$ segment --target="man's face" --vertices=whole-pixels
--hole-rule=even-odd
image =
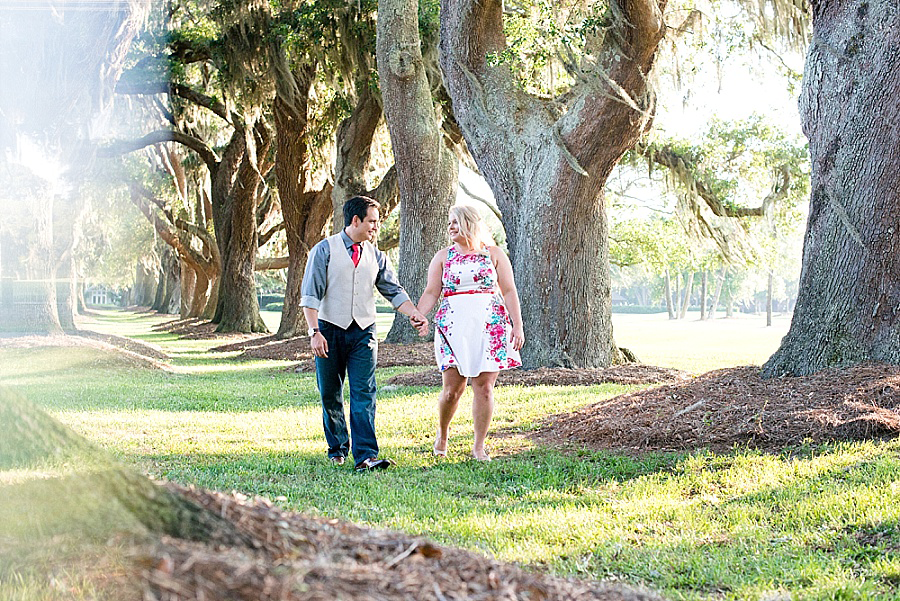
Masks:
[[[377,208],[369,207],[366,217],[362,221],[355,215],[347,234],[356,242],[368,241],[373,242],[376,240],[380,223],[379,220],[380,216]]]

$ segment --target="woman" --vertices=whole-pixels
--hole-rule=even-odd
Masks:
[[[493,414],[493,389],[500,370],[521,366],[519,351],[525,342],[519,300],[509,259],[503,251],[494,245],[477,211],[472,207],[456,205],[449,211],[448,232],[453,245],[438,252],[430,263],[426,287],[418,303],[418,310],[426,315],[440,299],[440,304],[434,317],[435,329],[435,352],[438,366],[442,372],[443,388],[438,401],[439,425],[434,447],[434,455],[443,456],[447,454],[449,427],[468,379],[472,378],[474,435],[473,457],[481,461],[491,461],[483,446]]]

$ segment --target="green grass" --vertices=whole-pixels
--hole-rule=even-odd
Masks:
[[[152,317],[102,312],[99,327],[152,341],[173,356],[178,374],[131,367],[99,351],[62,349],[0,349],[0,382],[20,392],[126,462],[154,476],[215,489],[265,495],[286,508],[408,532],[567,576],[617,579],[648,586],[673,599],[900,599],[900,444],[897,440],[797,448],[775,456],[742,449],[729,453],[656,454],[635,458],[588,450],[571,453],[535,445],[525,436],[549,416],[630,390],[623,386],[497,388],[495,419],[489,444],[498,460],[485,465],[468,459],[471,444],[470,393],[464,397],[453,431],[449,458],[440,460],[431,455],[437,388],[381,388],[378,403],[378,433],[383,455],[399,461],[397,467],[382,473],[356,474],[349,468],[333,469],[325,459],[320,410],[313,375],[289,372],[274,362],[238,362],[206,352],[211,342],[185,341],[148,332]],[[669,322],[656,316],[616,315],[616,340],[645,359],[670,356],[669,366],[693,369],[760,362],[784,334],[749,318],[726,323]],[[24,476],[0,472],[0,485]],[[381,383],[400,369],[378,371]]]

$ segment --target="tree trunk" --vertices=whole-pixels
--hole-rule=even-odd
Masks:
[[[771,270],[768,272],[767,283],[766,308],[766,326],[770,328],[772,324],[773,306],[773,298],[774,276],[773,272]]]
[[[231,203],[231,229],[223,259],[222,283],[220,290],[220,302],[221,312],[218,316],[216,332],[237,332],[248,333],[268,331],[260,315],[254,275],[254,270],[257,247],[256,196],[255,183],[243,185],[237,184],[234,188],[234,198]],[[246,164],[241,169],[247,180],[255,179],[245,173],[252,168]]]
[[[704,268],[702,274],[701,286],[700,303],[701,315],[700,317],[701,321],[705,321],[707,317],[706,303],[707,299],[708,273],[708,269]]]
[[[448,212],[456,193],[458,178],[458,161],[455,154],[444,144],[439,125],[435,118],[435,109],[423,59],[418,24],[418,0],[383,0],[379,3],[377,26],[377,58],[379,78],[398,179],[400,198],[400,243],[399,278],[415,304],[425,288],[428,266],[432,256],[447,244],[446,223]],[[408,343],[421,339],[406,319],[396,319],[387,337],[387,342]]]
[[[371,84],[368,71],[364,70],[359,76],[356,86],[358,96],[357,103],[350,116],[343,120],[338,127],[336,132],[335,181],[331,196],[333,213],[332,230],[336,234],[344,227],[342,209],[345,202],[351,197],[367,193],[366,170],[371,154],[372,141],[382,116],[381,102]]]
[[[0,507],[0,524],[6,532],[5,542],[14,542],[15,520],[27,516],[25,531],[31,543],[35,537],[51,537],[76,532],[89,539],[110,538],[112,529],[140,536],[150,532],[199,541],[217,540],[224,544],[246,545],[250,541],[229,522],[117,463],[102,450],[25,400],[7,391],[0,390],[0,469],[29,469],[54,467],[46,477],[4,485],[4,502]]]
[[[75,322],[75,317],[77,309],[77,283],[75,275],[74,262],[70,257],[66,257],[57,269],[54,283],[56,292],[57,311],[61,328],[67,332],[75,332],[77,328]]]
[[[227,195],[218,199],[221,203],[216,221],[217,240],[222,258],[222,274],[220,280],[218,306],[213,321],[217,323],[216,332],[268,332],[260,315],[254,276],[254,266],[258,246],[256,213],[257,203],[257,189],[261,176],[256,157],[263,157],[268,149],[270,141],[264,125],[258,122],[256,126],[234,135],[246,136],[237,166],[233,184],[229,185]],[[216,211],[214,197],[214,216]]]
[[[289,254],[288,272],[281,320],[276,336],[280,338],[289,338],[306,333],[306,323],[300,306],[301,298],[301,284],[309,251],[324,236],[327,223],[331,215],[331,203],[332,185],[326,182],[321,190],[307,190],[310,177],[310,158],[308,144],[308,98],[317,68],[315,61],[295,66],[291,72],[293,80],[290,95],[279,93],[276,97],[273,109],[276,132],[275,136],[276,152],[275,172],[278,184]]]
[[[673,319],[678,319],[680,315],[680,312],[678,304],[681,298],[681,276],[676,273],[675,282],[675,286],[673,300],[673,310],[675,314]]]
[[[812,164],[810,208],[797,301],[790,328],[778,351],[767,361],[762,372],[768,377],[809,374],[825,368],[846,366],[865,361],[900,363],[900,256],[897,231],[900,220],[900,190],[895,179],[900,170],[900,132],[896,124],[900,108],[900,17],[895,0],[818,0],[813,2],[813,38],[808,52],[800,102],[803,130],[809,139]]]
[[[727,272],[727,267],[723,266],[720,271],[717,277],[716,289],[711,304],[709,314],[709,319],[711,320],[715,319],[715,314],[718,306]]]
[[[54,199],[52,194],[37,195],[32,199],[27,224],[31,231],[31,235],[24,238],[32,241],[22,259],[20,270],[21,278],[8,282],[7,309],[0,314],[0,331],[45,334],[58,334],[62,332],[58,311],[56,288],[53,276],[53,241]]]
[[[670,320],[676,319],[675,311],[672,299],[672,291],[670,273],[667,266],[665,269],[665,286],[664,293],[668,318]]]
[[[172,253],[168,246],[161,244],[157,245],[160,256],[160,261],[158,266],[156,291],[153,303],[151,305],[151,309],[157,312],[164,313],[171,297],[170,288],[171,283],[169,275],[172,258]]]
[[[150,307],[155,297],[156,286],[158,282],[156,275],[156,269],[148,267],[147,263],[147,259],[143,258],[138,261],[136,268],[135,280],[132,292],[132,300],[131,304],[142,307]]]
[[[76,310],[77,314],[82,315],[86,313],[86,305],[84,295],[85,283],[83,278],[79,278],[77,282],[76,293]]]
[[[133,38],[137,33],[149,7],[147,2],[122,2],[107,6],[74,3],[48,4],[24,3],[19,10],[4,3],[0,26],[0,85],[4,92],[0,97],[0,114],[4,130],[0,140],[0,154],[27,141],[32,144],[40,160],[59,159],[68,177],[80,178],[86,170],[80,162],[92,154],[86,151],[93,121],[107,107]],[[38,333],[57,333],[61,331],[54,274],[60,254],[54,252],[54,223],[71,234],[73,221],[67,216],[56,214],[60,200],[46,189],[35,197],[34,210],[36,218],[29,255],[37,263],[38,281],[13,285],[12,294],[25,294],[29,301],[10,313],[0,310],[0,329],[16,329]],[[67,327],[74,327],[74,320],[66,308],[64,320]],[[66,293],[61,298],[69,306],[72,295]],[[65,186],[71,190],[72,182],[68,181]]]
[[[183,319],[188,318],[194,301],[197,288],[197,278],[198,272],[185,261],[180,261],[181,274],[180,281],[181,290],[179,315]]]
[[[192,269],[188,271],[194,276],[194,281],[192,289],[193,295],[190,300],[189,310],[185,317],[191,318],[202,317],[210,300],[213,284],[209,277],[201,270],[196,270]]]
[[[609,14],[609,29],[602,38],[589,36],[587,47],[597,62],[585,61],[584,70],[568,94],[552,101],[524,94],[507,66],[488,59],[507,50],[503,27],[503,3],[499,0],[441,0],[440,61],[456,117],[474,159],[490,185],[502,214],[515,277],[520,290],[527,343],[522,352],[523,366],[603,367],[623,360],[612,336],[608,233],[604,193],[605,182],[624,152],[631,148],[649,124],[656,100],[646,84],[658,45],[665,31],[662,15],[666,0],[629,0]],[[559,103],[569,110],[558,111]]]
[[[690,305],[694,276],[693,270],[686,273],[684,291],[680,312],[679,319],[685,319]]]
[[[219,295],[222,280],[220,276],[210,282],[209,293],[209,297],[205,307],[202,311],[201,319],[212,321],[217,311]]]

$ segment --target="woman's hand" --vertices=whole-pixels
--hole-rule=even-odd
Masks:
[[[425,337],[429,332],[429,323],[427,317],[426,317],[420,313],[418,316],[410,316],[410,322],[412,326],[416,329],[420,337]]]
[[[524,330],[522,326],[513,326],[511,334],[511,341],[515,350],[518,351],[524,346],[525,338],[524,334]]]

